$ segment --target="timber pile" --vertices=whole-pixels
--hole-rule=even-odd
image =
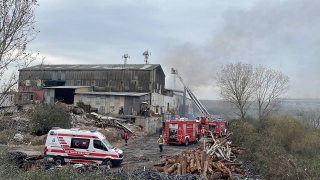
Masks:
[[[199,175],[205,178],[210,179],[226,179],[231,180],[235,179],[231,172],[233,172],[244,175],[246,173],[238,167],[243,163],[236,163],[236,157],[241,154],[242,154],[244,149],[232,144],[227,143],[227,138],[233,134],[231,133],[226,136],[226,137],[219,140],[213,138],[207,141],[206,141],[195,150],[184,151],[180,154],[171,157],[167,156],[165,158],[160,164],[154,164],[155,168],[154,170],[168,174],[181,175],[188,174]]]

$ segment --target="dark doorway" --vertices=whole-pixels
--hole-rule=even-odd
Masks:
[[[67,104],[73,104],[74,102],[74,95],[75,89],[66,89],[58,88],[56,89],[55,90],[55,97],[56,101],[60,101]]]

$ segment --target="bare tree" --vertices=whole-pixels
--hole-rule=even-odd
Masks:
[[[35,0],[0,0],[0,68],[1,96],[0,100],[4,100],[10,90],[14,88],[18,81],[18,69],[27,67],[32,62],[36,60],[38,53],[31,52],[27,52],[27,46],[37,35],[38,31],[34,28],[35,20],[35,10],[38,5]],[[12,73],[8,72],[11,68]]]
[[[256,101],[258,108],[258,116],[260,127],[262,127],[264,122],[266,121],[270,113],[278,103],[278,98],[286,93],[290,88],[289,84],[290,80],[289,77],[278,71],[268,68],[267,67],[262,65],[259,65],[255,67],[254,72],[254,82],[256,87],[256,91],[254,91],[254,96],[255,94]]]
[[[240,62],[234,64],[230,63],[225,66],[223,66],[221,72],[216,74],[215,78],[217,85],[221,89],[220,96],[225,100],[233,104],[236,108],[235,114],[242,118],[241,119],[242,123],[244,123],[246,114],[248,109],[252,103],[252,95],[255,90],[254,78],[254,74],[252,65],[248,64],[244,64]]]
[[[320,125],[320,109],[313,109],[307,112],[305,112],[305,111],[301,113],[301,118],[302,122],[306,124],[309,128],[319,129]]]

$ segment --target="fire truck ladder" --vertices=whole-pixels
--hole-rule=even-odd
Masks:
[[[180,80],[186,89],[187,92],[190,97],[196,105],[199,110],[204,116],[208,117],[212,116],[210,114],[197,98],[195,96],[187,86],[184,82],[183,80],[178,73],[177,70],[176,71],[173,67],[171,73],[174,74],[180,79]]]

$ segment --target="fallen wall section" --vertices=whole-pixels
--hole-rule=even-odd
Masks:
[[[135,125],[138,125],[142,127],[142,129],[146,134],[147,135],[156,134],[161,127],[162,129],[163,119],[162,117],[137,117],[135,120]]]

